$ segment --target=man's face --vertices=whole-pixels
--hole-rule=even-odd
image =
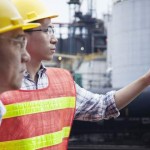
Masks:
[[[24,33],[21,29],[18,29],[4,33],[0,35],[0,86],[1,92],[8,90],[16,89],[20,88],[22,79],[23,77],[23,73],[26,69],[26,61],[27,63],[30,59],[30,57],[25,48],[26,48],[26,44],[27,42]]]
[[[51,60],[53,58],[53,54],[54,54],[56,50],[56,46],[57,40],[52,30],[53,30],[53,26],[51,22],[51,19],[47,18],[46,19],[42,19],[37,22],[41,24],[41,27],[36,28],[32,30],[30,31],[32,32],[27,32],[27,37],[28,41],[27,48],[28,51],[31,56],[31,60],[33,60],[37,62],[41,62],[43,60]]]

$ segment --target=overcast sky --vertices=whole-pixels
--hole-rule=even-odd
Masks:
[[[51,12],[55,12],[59,14],[59,15],[60,16],[52,21],[57,22],[68,23],[70,18],[69,17],[69,5],[66,3],[70,0],[44,0],[47,4],[47,6],[53,11]],[[96,13],[93,13],[96,15],[97,13],[97,18],[98,18],[102,19],[103,14],[106,13],[111,12],[111,8],[112,0],[93,0],[93,4],[94,4],[96,9]],[[89,0],[82,0],[83,2],[81,7],[81,11],[82,10],[84,14],[86,13],[88,9],[87,10],[87,5]]]

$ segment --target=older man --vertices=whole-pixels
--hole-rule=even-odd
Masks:
[[[15,7],[10,1],[11,0],[0,0],[0,93],[1,93],[8,90],[14,90],[20,88],[22,79],[23,78],[23,74],[26,69],[26,64],[30,59],[30,57],[25,48],[26,46],[27,40],[23,31],[23,29],[28,29],[33,28],[39,26],[39,24],[26,24],[24,23],[22,18],[19,13]],[[1,122],[1,118],[5,111],[1,101],[0,102],[0,120]]]

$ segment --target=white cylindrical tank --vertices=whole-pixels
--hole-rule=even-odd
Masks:
[[[115,1],[112,11],[112,19],[109,26],[108,33],[108,63],[112,65],[112,84],[114,88],[119,88],[124,86],[136,79],[147,71],[150,67],[150,0],[124,0],[120,1]]]
[[[100,89],[102,87],[104,87],[108,85],[108,78],[106,76],[106,58],[102,58],[104,57],[100,58],[99,58],[87,61],[83,61],[79,68],[74,72],[80,74],[81,74],[82,78],[82,87],[84,87],[84,88],[89,90],[90,89],[97,89],[95,88]]]

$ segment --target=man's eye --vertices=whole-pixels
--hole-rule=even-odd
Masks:
[[[14,39],[18,40],[23,41],[27,40],[26,39],[26,37],[24,36],[18,36]]]

